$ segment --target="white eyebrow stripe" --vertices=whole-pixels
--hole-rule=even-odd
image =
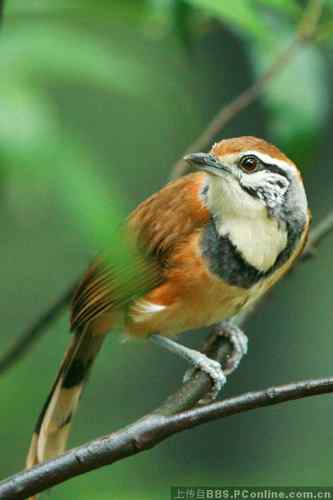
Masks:
[[[283,169],[294,172],[294,167],[292,163],[287,162],[283,160],[278,159],[267,154],[253,150],[248,150],[250,151],[242,152],[241,156],[253,155],[257,157],[264,163],[272,165],[275,165]]]

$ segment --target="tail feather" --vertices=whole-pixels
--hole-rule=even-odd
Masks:
[[[88,327],[83,332],[75,335],[70,346],[67,350],[57,377],[48,398],[45,403],[37,423],[32,439],[25,467],[29,468],[48,459],[53,458],[62,453],[65,449],[69,434],[72,420],[78,405],[81,394],[89,373],[92,364],[100,349],[104,339],[104,335],[93,335]]]

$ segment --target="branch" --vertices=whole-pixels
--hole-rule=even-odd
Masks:
[[[329,378],[305,381],[278,386],[255,392],[251,392],[219,402],[183,412],[173,416],[164,416],[153,413],[119,431],[93,441],[72,450],[54,460],[46,462],[29,470],[15,475],[0,483],[0,498],[13,499],[22,499],[82,474],[147,450],[155,446],[167,438],[175,434],[212,421],[254,409],[321,394],[333,393],[333,377]]]
[[[287,49],[276,59],[268,70],[252,85],[228,104],[222,108],[196,140],[187,148],[182,156],[175,164],[171,172],[170,178],[174,179],[184,174],[188,166],[183,160],[183,156],[194,151],[204,150],[218,133],[242,111],[250,105],[265,89],[275,76],[279,74],[291,60],[304,42],[314,39],[322,8],[322,4],[321,0],[311,0],[299,25],[294,39]],[[73,290],[71,287],[64,295],[60,297],[57,303],[36,320],[32,327],[25,332],[17,339],[13,345],[0,359],[0,374],[2,374],[28,353],[36,341],[41,338],[50,322],[54,321],[56,318],[69,303]],[[4,4],[4,0],[0,0],[0,22],[1,20],[1,8]]]

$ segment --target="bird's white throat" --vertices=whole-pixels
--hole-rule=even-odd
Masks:
[[[210,186],[206,200],[215,222],[218,233],[222,236],[227,236],[245,260],[259,271],[266,272],[273,266],[278,256],[287,244],[287,231],[284,223],[269,215],[263,201],[255,198],[248,194],[241,188],[236,180],[226,181],[220,177],[210,176],[209,182]]]

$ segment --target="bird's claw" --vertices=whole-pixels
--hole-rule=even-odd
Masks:
[[[209,398],[205,401],[201,400],[200,403],[213,400],[215,400],[218,394],[223,386],[226,382],[226,378],[221,366],[219,362],[208,357],[204,354],[197,351],[195,355],[192,359],[193,367],[186,371],[186,372],[182,381],[187,382],[193,377],[197,370],[200,370],[205,373],[209,376],[212,382],[212,388],[209,394]]]
[[[232,352],[227,361],[224,368],[224,373],[228,375],[238,368],[240,362],[243,357],[247,354],[248,350],[248,337],[244,333],[238,326],[231,322],[224,322],[216,329],[216,333],[227,338],[232,345]]]

